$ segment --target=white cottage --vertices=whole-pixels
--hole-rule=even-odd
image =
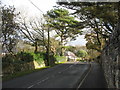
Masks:
[[[67,61],[76,61],[77,57],[76,56],[73,52],[70,51],[66,51],[65,54],[66,58],[67,56]]]

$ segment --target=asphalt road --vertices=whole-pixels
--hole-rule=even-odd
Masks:
[[[106,85],[102,70],[98,64],[94,63],[90,64],[86,63],[67,63],[59,65],[58,65],[54,67],[40,71],[32,73],[32,74],[27,75],[11,80],[3,83],[3,88],[34,88],[100,88],[105,88],[106,86]]]
[[[105,79],[103,70],[99,64],[97,63],[91,63],[91,68],[87,75],[86,74],[86,78],[82,81],[81,85],[78,86],[81,88],[107,88],[107,84]]]
[[[90,64],[73,63],[68,63],[64,64],[58,65],[49,69],[47,69],[40,71],[27,75],[26,75],[22,77],[17,78],[3,83],[3,88],[76,88],[84,76],[88,71],[90,67]]]

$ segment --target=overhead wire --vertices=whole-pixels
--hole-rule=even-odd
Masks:
[[[42,12],[43,15],[45,13],[39,8],[38,7],[38,6],[34,4],[31,0],[28,0],[31,4],[37,8],[40,12]]]

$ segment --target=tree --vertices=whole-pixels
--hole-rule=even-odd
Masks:
[[[92,60],[98,57],[99,55],[100,57],[100,52],[96,51],[98,50],[92,49],[88,49],[87,51],[88,55],[89,56],[87,56],[89,60]]]
[[[76,47],[72,46],[64,46],[64,47],[66,51],[70,51],[74,53],[76,52]]]
[[[80,29],[82,28],[82,27],[78,25],[78,21],[77,20],[76,21],[74,17],[70,16],[68,11],[64,9],[60,9],[56,8],[57,9],[53,9],[47,12],[48,17],[50,18],[49,25],[51,27],[55,30],[58,36],[59,38],[60,36],[60,42],[61,50],[61,54],[60,54],[62,57],[63,53],[63,47],[68,38],[72,40],[72,39],[76,39],[75,38],[78,33],[81,33]]]
[[[87,56],[87,52],[84,50],[79,50],[76,55],[79,57],[84,58]]]
[[[94,50],[97,50],[98,52],[101,52],[103,47],[104,47],[105,44],[105,40],[103,39],[101,35],[99,35],[99,40],[100,40],[100,43],[98,42],[98,40],[96,39],[97,38],[97,35],[93,33],[86,34],[85,37],[87,41],[86,45],[87,49],[94,49]],[[100,44],[100,43],[102,43]]]
[[[45,35],[44,36],[45,30],[44,25],[42,19],[36,19],[38,20],[33,19],[32,21],[26,21],[25,17],[24,19],[23,17],[20,23],[21,24],[21,28],[20,31],[23,33],[24,37],[25,38],[26,38],[31,42],[34,44],[32,45],[36,47],[35,48],[34,52],[36,53],[38,50],[38,45],[46,46]]]
[[[58,2],[58,4],[69,9],[71,9],[75,11],[73,14],[77,17],[82,21],[83,25],[86,29],[88,29],[89,36],[93,34],[92,33],[97,37],[93,39],[95,40],[91,40],[96,42],[92,43],[98,46],[96,47],[99,47],[99,52],[103,49],[104,45],[105,44],[103,43],[107,41],[109,36],[113,31],[115,28],[117,24],[118,18],[118,3],[115,3],[111,2],[113,3],[97,2],[98,3],[84,2]],[[90,42],[88,41],[87,45],[88,47],[88,42],[90,45]],[[94,46],[91,49],[93,48],[96,49]],[[88,36],[87,34],[86,37]]]
[[[17,42],[18,37],[19,39],[18,33],[17,33],[20,28],[18,23],[16,21],[17,17],[19,14],[20,13],[16,14],[15,12],[15,8],[10,6],[8,7],[3,6],[1,9],[2,9],[2,38],[1,36],[2,42],[2,48],[6,51],[4,52],[8,52],[12,54],[13,52],[14,54],[14,49],[15,49]]]
[[[60,41],[54,39],[56,38],[51,37],[50,40],[50,48],[51,46],[50,51],[54,53],[54,55],[59,55],[59,48],[60,48],[59,43]]]

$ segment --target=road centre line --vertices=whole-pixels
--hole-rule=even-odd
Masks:
[[[47,80],[48,79],[50,79],[48,77],[38,82],[37,83],[30,86],[27,88],[32,88],[32,87],[41,83]]]
[[[40,81],[35,84],[32,85],[26,88],[31,88],[36,85],[38,85],[43,82],[47,80],[52,77],[55,77],[55,75],[52,75]],[[71,65],[62,71],[57,73],[59,73],[59,74],[63,72],[77,64],[76,62],[74,65]]]
[[[88,75],[90,72],[92,68],[92,65],[90,63],[90,68],[88,72],[84,77],[80,83],[76,90],[80,90],[79,89]]]
[[[31,88],[35,85],[32,85],[27,88]]]

